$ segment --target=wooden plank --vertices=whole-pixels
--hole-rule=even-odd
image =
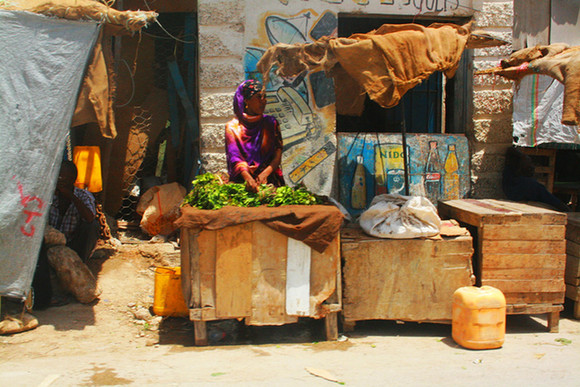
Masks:
[[[561,280],[565,272],[561,269],[528,268],[493,269],[483,269],[482,271],[482,278],[487,280],[500,279],[524,279],[528,280],[535,279],[554,279]]]
[[[192,281],[191,264],[191,260],[189,242],[189,230],[183,227],[180,231],[180,257],[181,265],[182,285],[182,289],[185,301],[188,308],[191,307],[191,293]]]
[[[252,269],[252,232],[253,228],[251,223],[228,227],[217,231],[216,242],[216,316],[220,318],[234,318],[251,316],[251,299],[252,283],[251,279]]]
[[[482,261],[482,270],[489,269],[504,269],[527,268],[564,269],[566,262],[566,254],[484,254]]]
[[[568,225],[575,227],[580,228],[580,212],[574,212],[570,213],[567,213]]]
[[[566,253],[569,255],[573,256],[580,257],[580,244],[569,240],[567,240],[566,243]]]
[[[314,250],[311,251],[310,293],[310,317],[318,318],[323,317],[327,310],[327,306],[334,305],[340,310],[342,305],[341,275],[340,260],[340,236],[337,236],[325,250],[321,253]]]
[[[580,287],[578,287],[566,284],[566,297],[573,300],[578,301],[580,301]]]
[[[566,227],[563,225],[529,225],[512,224],[508,225],[483,225],[481,237],[485,240],[530,240],[535,241],[552,240],[556,240],[560,241],[564,239],[566,231]]]
[[[311,254],[311,248],[302,242],[288,237],[287,244],[287,259],[286,282],[286,311],[287,315],[306,316],[310,315],[310,276]]]
[[[526,293],[536,292],[540,293],[545,292],[559,292],[564,291],[564,286],[565,286],[563,278],[556,280],[557,279],[526,280],[517,280],[509,279],[511,280],[489,279],[482,279],[482,285],[486,285],[495,287],[506,293]]]
[[[571,224],[569,223],[566,227],[566,239],[576,243],[580,243],[580,224]]]
[[[566,250],[566,240],[556,241],[503,241],[483,240],[481,253],[485,256],[485,254],[564,254]]]
[[[204,346],[208,345],[208,341],[206,323],[205,321],[194,321],[194,337],[196,346]]]
[[[577,284],[580,276],[580,257],[569,255],[566,256],[565,278],[565,282],[571,284]]]
[[[189,260],[189,268],[186,268],[190,274],[191,290],[190,300],[185,299],[187,304],[188,302],[190,308],[201,308],[201,280],[199,268],[200,258],[199,250],[197,244],[198,234],[191,230],[186,229],[184,234],[181,235],[185,237],[186,250]]]
[[[201,300],[200,307],[203,308],[215,308],[216,306],[215,284],[216,262],[216,243],[217,231],[205,230],[199,234],[197,241],[197,248],[199,252],[200,291]]]
[[[343,273],[343,313],[345,321],[353,321],[375,319],[389,319],[411,321],[438,321],[451,319],[452,299],[453,292],[459,287],[472,285],[471,277],[472,273],[470,256],[472,249],[471,244],[466,245],[462,239],[454,244],[455,238],[440,240],[392,240],[384,239],[342,243]],[[437,254],[436,251],[452,251],[447,246],[442,248],[441,244],[450,244],[458,247],[453,254]],[[452,265],[445,265],[450,256],[454,261],[460,256],[465,260],[461,263],[456,262]]]
[[[565,291],[559,292],[544,292],[540,293],[536,292],[526,293],[504,293],[505,298],[507,303],[512,304],[539,304],[543,303],[554,304],[563,304],[565,296]]]
[[[286,273],[287,237],[280,233],[266,226],[261,222],[253,222],[253,242],[254,252],[252,266],[252,312],[250,317],[245,320],[247,325],[278,325],[298,322],[297,317],[286,316],[285,310],[286,288]]]
[[[544,304],[522,305],[514,305],[506,304],[506,314],[539,314],[557,312],[563,310],[563,305]]]
[[[325,330],[326,340],[329,341],[336,341],[338,338],[338,312],[328,314],[325,318]]]
[[[537,223],[557,225],[565,225],[567,220],[567,215],[564,213],[545,208],[517,202],[507,201],[503,201],[492,199],[486,199],[485,202],[496,205],[504,209],[521,213],[522,219],[520,219],[520,223],[530,223],[532,224]]]

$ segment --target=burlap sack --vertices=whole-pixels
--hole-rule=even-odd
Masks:
[[[64,234],[58,230],[52,227],[47,225],[44,234],[44,243],[48,246],[55,246],[66,245],[66,238]]]
[[[89,303],[96,299],[101,293],[96,280],[89,268],[85,265],[75,251],[65,246],[55,246],[48,249],[47,253],[49,262],[56,272],[60,284],[64,290],[70,293],[81,303]]]

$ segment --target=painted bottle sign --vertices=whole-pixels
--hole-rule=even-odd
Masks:
[[[437,146],[437,141],[429,141],[429,151],[425,171],[425,191],[428,199],[436,206],[441,194],[441,164],[438,153]]]
[[[448,200],[453,199],[459,199],[459,173],[458,175],[459,166],[454,144],[450,144],[448,147],[448,152],[446,160],[444,166],[445,172],[444,179],[444,199]]]
[[[359,155],[356,159],[357,161],[352,183],[351,196],[351,207],[355,209],[364,209],[366,206],[366,182],[363,156]]]
[[[397,193],[402,194],[404,189],[404,166],[403,149],[401,144],[380,144],[375,146],[375,156],[376,194],[389,193]]]

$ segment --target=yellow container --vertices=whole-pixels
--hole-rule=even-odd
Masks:
[[[97,146],[75,146],[73,154],[73,161],[78,170],[78,174],[75,186],[82,189],[87,189],[91,192],[98,192],[102,191],[102,182],[101,161],[100,148]]]
[[[162,316],[185,317],[189,316],[189,311],[183,296],[181,285],[181,267],[157,267],[155,271],[154,296],[154,301],[153,310],[156,315]]]
[[[500,290],[490,286],[485,286],[479,287],[469,286],[460,288],[455,291],[453,296],[452,317],[452,336],[456,343],[466,348],[473,349],[489,349],[498,348],[503,345],[505,336],[506,306],[506,302],[505,297]]]

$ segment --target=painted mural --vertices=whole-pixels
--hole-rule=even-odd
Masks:
[[[357,215],[366,209],[375,195],[389,193],[405,194],[404,158],[401,134],[353,133],[339,133],[338,138],[338,167],[341,172],[339,178],[339,199],[352,215]],[[433,204],[440,200],[448,200],[466,197],[469,189],[469,156],[467,139],[461,135],[447,135],[407,134],[407,154],[409,179],[409,195],[427,196]]]
[[[322,72],[305,72],[292,78],[282,78],[272,72],[266,90],[268,103],[265,113],[275,116],[280,123],[284,146],[282,166],[287,184],[292,185],[303,183],[312,191],[324,195],[331,195],[334,184],[337,143],[335,131],[336,123],[334,82]],[[456,15],[472,13],[471,0],[314,0],[306,2],[302,0],[281,0],[265,2],[261,0],[246,0],[245,45],[244,67],[246,79],[252,78],[261,80],[262,76],[256,69],[256,64],[267,48],[278,43],[295,44],[311,42],[325,36],[337,36],[338,12],[356,12],[391,15],[398,14],[414,15],[426,12],[442,15]],[[383,177],[387,181],[397,181],[397,171]],[[264,4],[269,4],[266,11]]]

